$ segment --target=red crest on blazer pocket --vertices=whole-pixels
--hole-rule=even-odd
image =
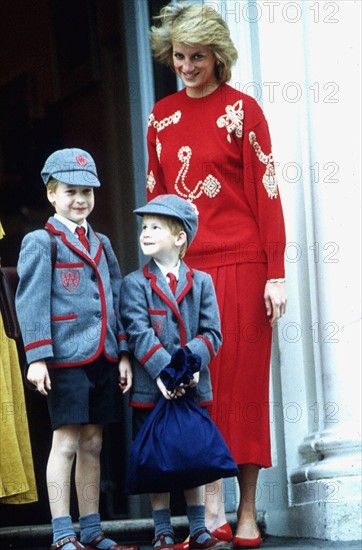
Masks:
[[[78,288],[80,281],[80,274],[79,270],[75,269],[71,269],[67,270],[62,270],[60,273],[61,282],[63,286],[68,292],[72,293]]]
[[[162,319],[154,319],[156,320],[152,320],[152,326],[155,332],[158,336],[160,336],[162,331]]]

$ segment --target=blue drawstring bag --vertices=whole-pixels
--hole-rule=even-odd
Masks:
[[[174,400],[167,400],[162,396],[136,436],[131,451],[129,468],[125,488],[126,493],[133,494],[168,492],[178,489],[184,490],[200,486],[218,479],[237,475],[238,469],[220,432],[209,416],[187,393],[185,395]],[[192,370],[200,366],[197,356],[178,350],[173,356],[169,366],[164,369],[161,376],[168,390],[172,390],[176,387],[171,380],[177,380],[177,385],[188,382],[193,376]],[[177,371],[173,379],[171,369]]]
[[[172,355],[169,365],[162,370],[160,374],[160,377],[167,390],[174,391],[177,387],[189,384],[189,383],[193,378],[194,374],[200,370],[201,364],[201,359],[199,355],[188,352],[183,348],[179,348]]]

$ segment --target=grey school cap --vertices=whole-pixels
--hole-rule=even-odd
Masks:
[[[133,212],[141,217],[147,214],[151,215],[170,216],[176,218],[182,222],[187,236],[189,246],[194,238],[198,227],[198,217],[194,208],[189,202],[176,195],[170,194],[168,195],[160,195],[153,199],[144,206],[136,209]]]
[[[49,156],[41,172],[41,176],[46,186],[51,178],[53,178],[62,183],[70,185],[77,185],[91,187],[100,187],[95,163],[90,154],[83,150],[78,148],[69,148],[56,151]]]

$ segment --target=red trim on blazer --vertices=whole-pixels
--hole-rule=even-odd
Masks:
[[[194,271],[190,268],[188,272],[186,273],[187,283],[186,285],[179,296],[177,298],[177,303],[179,304],[183,299],[188,292],[189,292],[193,285],[193,281]]]
[[[31,343],[24,346],[24,350],[27,351],[46,345],[52,345],[53,343],[52,339],[46,339],[48,340],[43,340],[36,342]]]
[[[148,312],[152,315],[166,315],[168,311],[164,310],[148,309]]]
[[[64,263],[56,262],[55,267],[58,268],[83,268],[84,266],[84,262],[74,263]]]
[[[65,232],[57,229],[51,224],[48,222],[44,225],[55,234],[59,236],[64,244],[68,247],[78,255],[80,256],[89,263],[95,268],[99,261],[102,250],[102,244],[98,236],[94,233],[97,238],[99,242],[98,249],[93,259],[92,257],[75,246],[67,239]]]
[[[103,249],[103,246],[97,235],[96,235],[100,243],[100,245],[94,258],[94,262],[97,264],[99,263]]]
[[[104,289],[102,280],[98,270],[97,268],[95,271],[98,282],[99,288],[100,297],[101,305],[101,309],[102,313],[106,312],[107,311],[106,306],[106,302]],[[103,314],[102,316],[101,327],[101,334],[99,348],[97,349],[103,349],[104,347],[105,342],[106,338],[107,320],[107,316]]]
[[[204,341],[209,351],[211,358],[212,359],[215,355],[215,353],[213,347],[211,343],[208,339],[201,335],[197,335],[199,336],[195,337]]]
[[[69,314],[67,315],[51,316],[51,321],[59,321],[77,319],[78,317],[78,315],[76,314]]]
[[[150,283],[151,287],[158,296],[160,296],[163,301],[168,305],[175,315],[178,320],[179,324],[180,336],[180,342],[182,348],[186,345],[186,332],[184,323],[182,318],[178,309],[175,305],[170,299],[160,288],[157,283],[157,279],[156,275],[150,272],[148,268],[148,264],[146,264],[143,269],[144,275],[146,278],[150,279]]]
[[[161,343],[156,345],[143,357],[139,361],[143,366],[151,356],[159,349],[163,347]]]
[[[52,368],[56,368],[61,367],[68,368],[82,366],[86,365],[94,361],[103,353],[108,360],[112,362],[116,362],[120,359],[116,358],[112,358],[107,354],[106,353],[104,349],[99,350],[92,356],[83,361],[80,361],[68,363],[55,363],[47,362],[47,367]]]
[[[103,353],[107,360],[113,363],[117,363],[119,362],[119,358],[118,357],[116,358],[109,356],[109,353],[108,355],[104,349],[103,352]]]
[[[93,356],[81,362],[71,363],[57,363],[53,366],[71,367],[86,364],[97,359],[104,349],[105,345],[106,336],[107,320],[106,315],[102,314],[106,311],[106,305],[105,294],[102,280],[99,273],[97,265],[101,256],[103,247],[99,237],[95,234],[99,242],[99,246],[94,260],[86,253],[74,246],[67,238],[65,232],[58,230],[51,224],[47,222],[45,226],[49,229],[56,235],[60,236],[61,240],[66,246],[86,260],[93,268],[97,278],[100,296],[102,316],[101,325],[101,333],[98,347]]]
[[[214,400],[210,400],[208,401],[196,403],[201,407],[207,407],[211,405],[212,405],[213,401]]]
[[[131,401],[133,402],[129,402],[129,406],[132,407],[140,408],[145,409],[151,409],[155,408],[156,404],[154,403],[149,404],[147,403],[141,403],[135,402]]]

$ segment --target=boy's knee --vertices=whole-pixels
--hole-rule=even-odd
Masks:
[[[74,430],[69,430],[65,427],[56,431],[55,431],[53,435],[52,450],[53,453],[60,453],[69,457],[73,457],[77,451],[78,446],[79,442],[79,434]]]
[[[79,444],[79,449],[81,452],[85,452],[93,454],[100,454],[102,447],[102,432],[96,429],[94,430],[89,430],[81,436]]]

